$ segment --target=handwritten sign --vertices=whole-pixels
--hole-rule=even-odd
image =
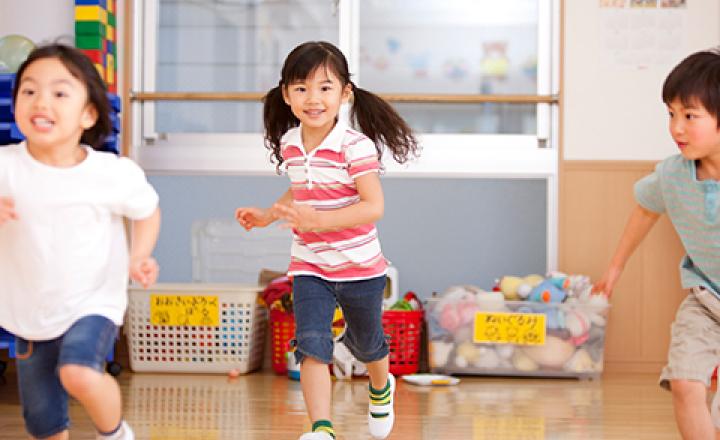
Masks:
[[[153,325],[172,326],[219,326],[219,303],[218,296],[184,295],[150,295],[150,320]]]
[[[521,345],[545,345],[546,328],[545,314],[523,313],[489,312],[477,312],[475,316],[474,327],[474,343],[505,343]]]

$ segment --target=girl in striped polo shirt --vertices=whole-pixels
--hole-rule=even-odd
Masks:
[[[395,380],[389,372],[388,349],[381,321],[387,263],[382,254],[374,223],[383,216],[384,198],[378,174],[383,145],[390,150],[395,160],[402,163],[418,153],[418,146],[410,128],[389,104],[377,96],[356,86],[351,80],[346,59],[334,45],[326,42],[307,42],[295,48],[284,62],[279,85],[268,92],[264,99],[265,141],[279,167],[287,171],[291,186],[270,208],[244,207],[236,209],[236,219],[246,230],[266,226],[277,220],[284,220],[293,233],[289,274],[294,277],[293,288],[296,329],[296,359],[301,365],[301,383],[308,413],[313,424],[312,431],[301,435],[300,440],[330,440],[336,437],[331,422],[331,380],[327,365],[332,361],[333,345],[331,326],[336,303],[342,307],[347,329],[342,340],[358,360],[366,363],[370,377],[368,422],[370,434],[375,438],[387,438],[394,423],[393,400]],[[352,104],[350,118],[359,131],[338,118],[341,105],[351,100]]]

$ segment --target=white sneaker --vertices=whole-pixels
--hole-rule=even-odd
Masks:
[[[393,407],[394,401],[395,383],[395,379],[392,374],[388,374],[388,381],[390,385],[390,402],[385,405],[374,405],[370,402],[369,406],[368,421],[369,431],[372,437],[378,439],[385,439],[390,433],[393,427],[394,421],[394,411]],[[377,414],[387,414],[386,416],[380,417],[373,417],[372,413]]]
[[[96,436],[96,440],[135,440],[134,433],[126,421],[123,420],[120,427],[118,429],[113,435],[106,436],[99,434]]]
[[[332,436],[326,432],[319,431],[317,432],[312,432],[304,433],[304,434],[300,436],[298,440],[334,440]]]

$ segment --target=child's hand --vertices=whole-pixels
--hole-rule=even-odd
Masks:
[[[300,204],[294,202],[290,205],[276,203],[272,208],[274,214],[277,218],[287,221],[281,226],[285,228],[293,228],[302,232],[321,229],[319,212],[311,206]]]
[[[235,217],[239,224],[245,228],[248,231],[255,227],[264,227],[270,224],[276,219],[270,210],[253,207],[241,207],[236,210]]]
[[[129,270],[130,278],[139,283],[145,288],[146,288],[155,283],[157,279],[159,271],[159,267],[156,261],[153,257],[134,257],[136,258],[131,258]]]
[[[593,285],[591,292],[595,294],[605,294],[609,298],[612,294],[614,287],[622,272],[622,269],[611,267],[605,273],[600,280]]]
[[[18,220],[17,212],[15,210],[15,203],[13,198],[9,197],[0,197],[0,226],[10,220]]]

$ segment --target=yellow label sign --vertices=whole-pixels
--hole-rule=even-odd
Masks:
[[[211,326],[215,327],[219,326],[219,303],[218,296],[186,295],[151,295],[150,302],[150,320],[153,325],[172,326]]]
[[[476,343],[507,343],[521,345],[545,345],[546,327],[545,314],[525,313],[487,312],[477,312],[475,316],[474,327],[474,337],[473,341]]]

